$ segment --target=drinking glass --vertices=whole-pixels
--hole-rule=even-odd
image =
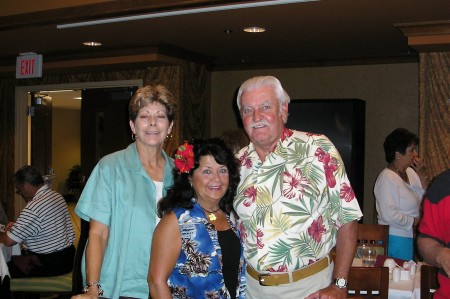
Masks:
[[[367,246],[365,245],[359,245],[358,247],[357,245],[356,253],[358,258],[361,259],[362,259],[363,251]]]
[[[366,247],[363,249],[362,256],[362,262],[363,266],[368,267],[373,267],[375,264],[377,255],[377,251],[376,248],[372,247]]]

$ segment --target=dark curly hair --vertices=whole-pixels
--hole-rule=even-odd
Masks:
[[[230,149],[226,145],[222,139],[218,138],[211,138],[209,139],[196,139],[189,143],[193,145],[194,161],[194,166],[189,173],[182,173],[175,167],[172,172],[174,179],[174,185],[167,191],[167,195],[158,203],[158,216],[160,217],[176,207],[192,208],[194,204],[192,200],[195,196],[195,191],[190,182],[194,170],[199,167],[199,162],[201,157],[211,155],[219,165],[227,165],[229,176],[229,185],[227,190],[219,204],[221,210],[228,214],[234,213],[233,202],[240,179],[239,162]]]
[[[403,128],[397,128],[386,137],[383,145],[385,153],[385,159],[387,163],[393,162],[395,158],[395,152],[400,152],[403,156],[406,152],[406,148],[411,145],[419,145],[419,138],[413,133]]]

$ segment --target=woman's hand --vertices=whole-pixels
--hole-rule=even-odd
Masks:
[[[419,157],[415,157],[411,164],[411,166],[416,172],[420,174],[423,169],[423,168],[425,165],[424,161]]]

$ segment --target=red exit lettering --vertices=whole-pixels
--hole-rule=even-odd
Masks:
[[[34,72],[35,58],[28,60],[22,60],[20,63],[20,75],[32,75]]]

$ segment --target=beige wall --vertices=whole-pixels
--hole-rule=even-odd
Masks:
[[[57,109],[53,108],[52,115],[52,165],[56,175],[55,179],[53,180],[52,189],[62,194],[68,193],[64,184],[68,174],[69,169],[76,164],[80,164],[80,109]]]
[[[224,130],[237,127],[237,122],[233,112],[234,98],[236,91],[244,80],[257,75],[274,75],[279,79],[292,99],[313,99],[354,98],[366,100],[366,131],[365,154],[364,215],[364,223],[373,223],[374,210],[373,185],[379,172],[385,167],[384,153],[382,144],[386,135],[398,127],[405,127],[418,135],[419,90],[419,82],[418,63],[400,64],[305,68],[275,69],[244,71],[217,71],[212,73],[212,95],[211,128],[212,136],[220,135]]]

